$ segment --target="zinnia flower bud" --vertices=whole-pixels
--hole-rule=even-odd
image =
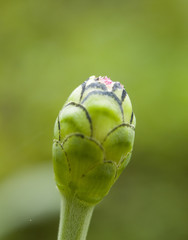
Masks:
[[[130,160],[134,141],[136,120],[132,108],[131,102],[129,97],[123,86],[118,82],[114,82],[106,77],[98,77],[92,76],[72,92],[59,114],[56,120],[54,130],[53,156],[53,160],[56,182],[59,189],[63,194],[72,192],[79,199],[90,204],[95,204],[103,199],[119,176]]]

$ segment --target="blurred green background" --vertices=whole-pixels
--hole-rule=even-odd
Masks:
[[[88,235],[88,240],[169,240],[188,240],[188,193],[187,189],[188,173],[188,56],[188,0],[100,0],[90,1],[82,0],[78,1],[66,0],[1,0],[0,5],[0,240],[34,240],[42,239],[49,240],[56,239],[59,219],[59,207],[60,199],[54,183],[51,159],[51,148],[53,136],[53,124],[58,113],[71,91],[92,75],[106,75],[115,81],[120,81],[125,87],[132,101],[134,111],[137,119],[136,138],[132,160],[127,168],[105,199],[95,208]]]

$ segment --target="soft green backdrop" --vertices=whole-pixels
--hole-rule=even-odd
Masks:
[[[55,187],[51,161],[51,150],[54,120],[71,91],[91,75],[107,75],[113,80],[123,83],[131,98],[137,122],[135,148],[131,162],[124,173],[112,189],[109,195],[96,207],[88,234],[87,240],[188,240],[188,193],[187,189],[188,175],[188,18],[188,0],[101,0],[89,1],[83,0],[77,1],[69,0],[0,0],[0,7],[0,240],[52,240],[56,239],[58,225],[59,205],[59,195]]]

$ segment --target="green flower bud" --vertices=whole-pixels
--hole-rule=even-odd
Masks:
[[[56,182],[59,189],[63,194],[73,193],[79,199],[90,204],[95,204],[103,199],[119,176],[130,160],[134,141],[136,120],[132,110],[131,102],[129,97],[123,86],[118,82],[114,82],[106,77],[98,77],[92,76],[86,81],[72,92],[59,114],[56,120],[54,130],[53,156],[53,160]]]

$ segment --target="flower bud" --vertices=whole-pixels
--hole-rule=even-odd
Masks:
[[[106,77],[98,77],[92,76],[86,81],[72,92],[59,114],[56,120],[54,129],[53,160],[56,183],[60,191],[64,194],[72,192],[77,198],[90,204],[95,204],[103,199],[119,176],[130,160],[134,141],[136,120],[132,110],[131,102],[129,97],[123,86],[118,82],[114,82]]]

